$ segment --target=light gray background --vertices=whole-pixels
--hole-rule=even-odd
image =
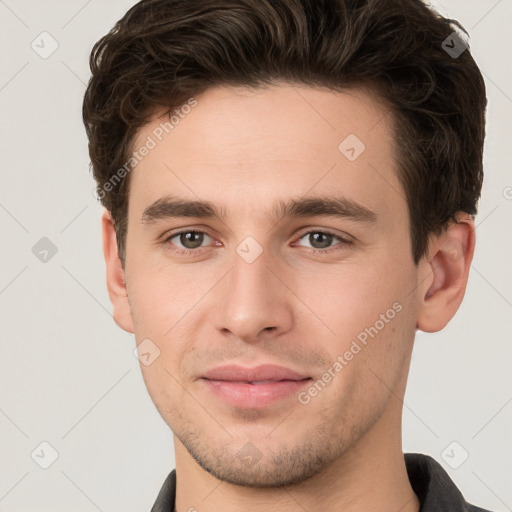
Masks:
[[[106,287],[100,233],[100,207],[93,195],[94,184],[88,169],[87,142],[81,119],[81,102],[89,75],[88,58],[92,46],[135,1],[70,0],[66,1],[0,0],[1,67],[0,72],[1,154],[0,223],[2,238],[0,256],[0,310],[2,331],[0,345],[0,511],[134,511],[149,510],[166,475],[174,466],[171,431],[159,416],[148,395],[133,351],[136,340],[113,323]],[[512,510],[512,407],[510,322],[512,310],[511,244],[512,222],[512,177],[509,165],[512,101],[511,39],[512,0],[445,0],[433,3],[443,14],[459,19],[471,34],[471,50],[485,77],[489,98],[484,187],[477,224],[477,248],[465,300],[458,314],[442,333],[418,335],[404,411],[404,450],[431,454],[442,463],[468,500],[492,510]],[[32,41],[40,42],[44,30],[60,45],[48,59],[41,58],[31,47]],[[59,252],[43,264],[31,250],[43,236],[54,242]],[[39,444],[45,440],[59,453],[56,461],[46,470],[36,464],[50,461],[51,451]],[[470,457],[457,469],[451,468],[462,456],[465,449]],[[441,455],[454,440],[459,444],[448,448],[446,461]]]

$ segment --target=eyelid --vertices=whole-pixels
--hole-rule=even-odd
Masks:
[[[216,244],[217,242],[214,237],[207,232],[203,229],[195,228],[189,228],[185,229],[182,229],[178,231],[174,232],[168,232],[163,235],[163,243],[169,243],[170,239],[186,233],[190,233],[190,232],[202,234],[212,239]],[[198,252],[202,249],[207,249],[208,245],[206,246],[201,246],[195,249],[191,249],[183,248],[178,246],[178,249],[185,251],[192,252]]]
[[[320,233],[328,235],[338,239],[339,243],[324,249],[317,249],[312,247],[308,248],[313,251],[328,252],[333,249],[338,245],[350,245],[354,243],[354,238],[347,234],[337,234],[328,229],[324,228],[307,228],[307,230],[295,238],[294,244],[307,235],[314,233]]]
[[[205,226],[186,226],[186,227],[170,229],[164,232],[159,238],[164,241],[171,237],[185,233],[191,232],[195,232],[204,234],[212,238],[216,238],[210,234],[209,228]]]
[[[312,225],[314,226],[308,226],[301,228],[298,232],[299,234],[294,236],[296,240],[303,237],[304,235],[312,233],[322,233],[331,235],[348,241],[355,242],[356,238],[349,234],[345,232],[340,232],[334,229],[325,227],[318,226]]]

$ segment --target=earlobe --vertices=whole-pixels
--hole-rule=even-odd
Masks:
[[[418,292],[419,307],[417,323],[417,328],[426,332],[436,332],[444,328],[453,317],[458,309],[464,296],[475,245],[475,228],[473,219],[468,214],[460,214],[457,218],[457,222],[452,224],[440,235],[431,239],[428,252],[420,264],[423,268],[423,286],[419,285]]]
[[[104,209],[101,220],[102,225],[103,250],[106,266],[106,277],[108,293],[113,307],[113,317],[115,322],[119,327],[128,332],[134,333],[130,304],[129,304],[125,278],[125,273],[118,255],[116,234],[112,217],[109,211]]]

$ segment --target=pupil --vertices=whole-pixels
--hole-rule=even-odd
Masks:
[[[313,233],[309,235],[311,245],[315,248],[324,248],[329,247],[329,246],[332,241],[332,235],[325,233]],[[319,244],[320,245],[316,245],[314,244]]]
[[[191,232],[187,232],[180,235],[180,241],[184,247],[192,249],[192,248],[196,248],[200,246],[203,240],[203,233],[195,232]]]

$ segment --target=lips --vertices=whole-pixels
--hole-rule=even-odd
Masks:
[[[202,377],[209,380],[235,382],[243,382],[257,384],[267,383],[286,380],[293,381],[301,381],[310,377],[288,368],[275,365],[262,365],[252,368],[248,368],[236,365],[225,365],[213,369],[205,373]]]
[[[204,382],[206,390],[219,398],[228,405],[246,409],[260,409],[290,397],[295,393],[297,393],[313,379],[289,368],[273,365],[263,365],[252,368],[248,368],[236,365],[228,365],[215,368],[205,373],[200,380]]]

